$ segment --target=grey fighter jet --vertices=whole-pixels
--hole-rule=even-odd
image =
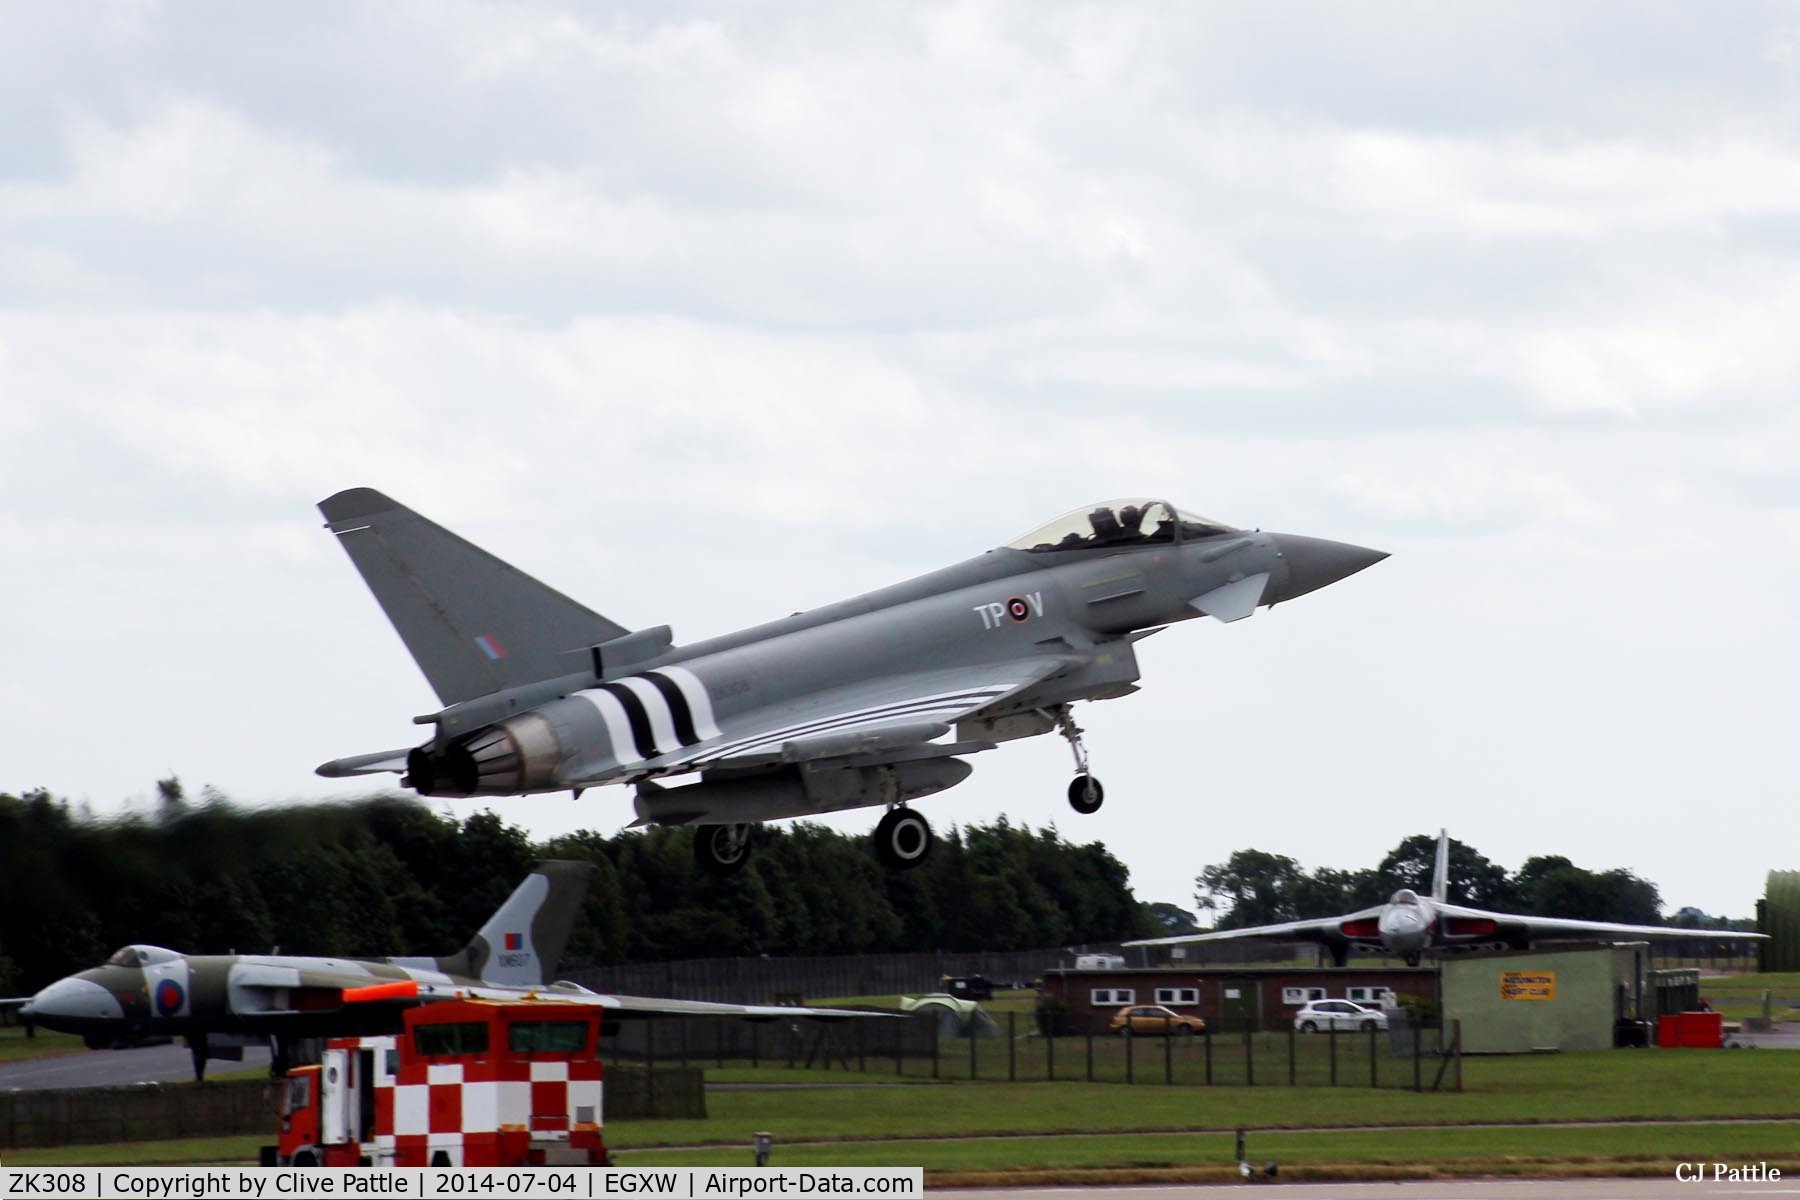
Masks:
[[[92,1049],[163,1043],[182,1035],[193,1051],[196,1078],[202,1078],[207,1058],[242,1058],[242,1046],[274,1041],[276,1066],[286,1069],[295,1039],[386,1032],[398,1028],[400,1009],[437,1000],[464,998],[505,999],[532,992],[607,1008],[609,1017],[702,1016],[784,1020],[795,1016],[832,1019],[863,1015],[852,1010],[743,1005],[602,994],[553,978],[593,869],[591,863],[546,861],[538,864],[463,950],[447,957],[358,959],[270,955],[189,955],[150,945],[126,945],[103,964],[52,983],[23,1004],[21,1019],[54,1030],[81,1035]]]
[[[1075,701],[1116,698],[1137,691],[1136,642],[1170,623],[1207,614],[1228,623],[1335,582],[1387,557],[1381,551],[1315,538],[1240,529],[1145,498],[1085,506],[984,554],[907,582],[721,637],[676,647],[667,625],[631,631],[578,604],[374,490],[353,488],[321,501],[320,510],[445,706],[413,720],[434,730],[423,745],[335,760],[317,768],[327,778],[391,771],[423,795],[506,795],[634,784],[637,824],[697,825],[696,855],[703,868],[724,874],[743,866],[758,822],[866,807],[886,808],[874,834],[877,853],[891,868],[915,867],[931,849],[931,826],[908,803],[955,785],[972,772],[963,757],[1014,739],[1057,731],[1071,743],[1076,767],[1067,797],[1077,812],[1092,813],[1104,799],[1070,708]],[[698,781],[671,788],[666,777],[698,774]]]
[[[1340,916],[1127,942],[1124,946],[1168,946],[1244,940],[1290,943],[1313,942],[1329,948],[1336,966],[1344,966],[1352,949],[1384,953],[1416,966],[1424,954],[1493,949],[1526,949],[1536,944],[1660,940],[1766,940],[1766,934],[1637,925],[1498,913],[1447,903],[1449,838],[1441,830],[1435,858],[1431,897],[1422,897],[1410,889],[1398,889],[1387,903]]]

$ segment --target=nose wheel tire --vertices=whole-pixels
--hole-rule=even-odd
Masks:
[[[1068,802],[1076,812],[1087,815],[1098,811],[1104,802],[1104,790],[1099,780],[1091,775],[1081,774],[1071,781],[1067,793]]]
[[[895,808],[887,813],[877,825],[873,835],[877,856],[884,865],[893,870],[905,870],[914,868],[924,861],[931,851],[933,836],[929,823],[923,816],[907,808]]]
[[[695,860],[700,869],[710,874],[724,876],[736,873],[744,867],[750,856],[753,826],[749,824],[730,824],[726,825],[702,825],[697,828],[694,843]]]

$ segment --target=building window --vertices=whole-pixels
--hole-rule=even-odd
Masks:
[[[1346,997],[1352,1001],[1368,1004],[1380,1004],[1384,999],[1392,994],[1391,989],[1384,986],[1362,986],[1346,988]]]
[[[1158,987],[1155,991],[1155,999],[1157,1003],[1167,1005],[1181,1005],[1192,1006],[1198,1004],[1198,989],[1192,988]]]
[[[1313,1000],[1323,999],[1326,994],[1325,989],[1320,987],[1300,987],[1291,986],[1283,988],[1282,1003],[1289,1005],[1301,1005]]]
[[[1095,1007],[1132,1005],[1135,1001],[1135,990],[1128,988],[1093,988],[1091,992],[1091,1004]]]

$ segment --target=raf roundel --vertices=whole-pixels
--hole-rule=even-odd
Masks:
[[[154,995],[156,1009],[159,1015],[167,1017],[176,1014],[182,1007],[184,995],[181,985],[173,979],[164,979],[157,984]]]
[[[1011,619],[1017,622],[1023,622],[1030,618],[1031,611],[1027,601],[1021,597],[1011,597],[1006,602],[1006,610]]]

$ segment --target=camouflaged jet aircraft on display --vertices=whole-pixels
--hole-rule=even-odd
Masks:
[[[1663,940],[1700,940],[1721,941],[1766,939],[1759,933],[1624,924],[1498,913],[1447,902],[1449,845],[1446,832],[1439,833],[1430,897],[1425,899],[1409,888],[1396,890],[1387,903],[1340,916],[1126,942],[1124,946],[1167,946],[1246,940],[1288,943],[1313,942],[1329,948],[1336,966],[1344,966],[1352,949],[1399,956],[1410,965],[1418,965],[1422,954],[1497,949],[1526,949],[1539,944]]]
[[[208,1058],[242,1059],[242,1047],[273,1041],[277,1068],[286,1069],[295,1039],[390,1032],[399,1028],[399,1010],[422,1003],[459,998],[514,999],[529,993],[605,1008],[607,1018],[714,1017],[835,1019],[865,1015],[852,1010],[750,1005],[611,995],[552,979],[588,885],[591,863],[540,862],[462,951],[443,958],[354,959],[273,955],[186,955],[151,945],[126,945],[102,965],[56,981],[25,1001],[19,1016],[28,1023],[82,1036],[90,1048],[127,1048],[185,1037],[192,1049],[197,1080]]]
[[[874,834],[878,855],[893,868],[917,866],[931,849],[931,826],[908,803],[953,786],[971,774],[962,756],[1055,730],[1072,744],[1076,773],[1067,795],[1077,812],[1092,813],[1104,799],[1069,706],[1137,691],[1136,642],[1167,624],[1205,614],[1229,623],[1335,582],[1387,557],[1380,551],[1314,538],[1239,529],[1146,498],[1089,505],[970,560],[875,592],[707,641],[676,647],[667,625],[629,632],[373,490],[353,488],[322,501],[320,509],[445,707],[414,721],[435,727],[426,744],[327,762],[317,772],[330,778],[393,770],[422,795],[510,795],[633,783],[637,823],[697,825],[696,856],[703,867],[722,874],[743,866],[758,822],[865,807],[886,808]],[[664,777],[698,773],[698,782],[670,788]]]

